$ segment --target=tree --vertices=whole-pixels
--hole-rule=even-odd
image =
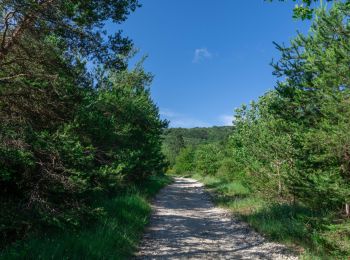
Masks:
[[[134,11],[139,5],[137,0],[98,1],[94,0],[85,1],[85,0],[74,1],[68,0],[62,1],[54,0],[32,1],[25,1],[5,0],[0,5],[0,39],[0,68],[3,69],[13,64],[18,64],[35,61],[39,63],[43,60],[43,56],[35,52],[34,53],[28,52],[28,40],[35,40],[37,44],[43,44],[47,41],[55,41],[60,48],[65,50],[64,54],[73,59],[78,56],[98,62],[108,68],[118,68],[125,67],[125,56],[127,56],[130,50],[130,40],[121,37],[121,32],[118,32],[114,35],[107,35],[103,30],[104,22],[111,20],[112,22],[119,23],[125,20],[130,11]],[[25,70],[20,73],[7,75],[5,79],[33,75]]]
[[[294,9],[294,13],[293,17],[296,18],[300,18],[303,20],[308,19],[312,19],[314,12],[315,12],[315,8],[312,7],[313,4],[318,2],[320,1],[318,0],[291,0],[294,2],[299,2],[299,4],[296,4],[295,8]],[[325,0],[328,2],[337,2],[337,0]],[[271,2],[275,0],[264,0]],[[288,0],[278,0],[284,2]],[[321,4],[322,2],[322,0],[320,0]]]
[[[286,79],[278,83],[277,88],[278,96],[274,106],[273,113],[289,125],[290,129],[294,129],[293,141],[297,154],[296,164],[298,168],[297,174],[290,180],[298,190],[298,197],[314,207],[322,206],[337,209],[350,201],[349,192],[349,146],[348,133],[350,129],[349,90],[350,81],[349,60],[350,55],[349,51],[350,39],[349,27],[347,23],[350,13],[350,5],[346,3],[336,3],[328,13],[325,9],[320,9],[317,13],[317,17],[312,27],[312,32],[307,36],[300,35],[292,42],[290,47],[278,46],[282,54],[280,61],[274,64],[276,75]]]
[[[214,143],[209,143],[211,144],[204,144],[200,146],[196,149],[195,156],[195,160],[196,170],[201,173],[205,175],[213,175],[217,172],[221,165],[220,163],[222,159],[222,155],[223,155],[219,145],[218,145]]]
[[[165,162],[161,149],[161,135],[167,124],[159,118],[159,112],[150,95],[149,85],[153,76],[145,72],[140,64],[132,70],[126,69],[127,57],[132,47],[130,41],[119,34],[106,38],[103,34],[103,23],[107,20],[122,22],[138,5],[136,0],[98,1],[64,1],[46,0],[44,1],[3,1],[0,5],[0,17],[4,22],[0,28],[0,205],[3,209],[0,214],[0,237],[2,241],[10,242],[26,235],[28,231],[42,227],[76,228],[84,221],[93,219],[97,213],[93,207],[93,198],[96,191],[100,194],[116,194],[122,185],[127,185],[133,182],[141,182],[150,175],[164,172]],[[92,62],[99,68],[93,77],[87,72],[86,65],[87,61]]]
[[[276,92],[272,91],[261,97],[258,102],[252,102],[249,107],[244,106],[236,111],[235,130],[230,138],[231,154],[235,167],[236,174],[242,172],[244,182],[253,190],[268,198],[288,198],[290,194],[286,181],[287,177],[293,172],[293,151],[290,134],[287,130],[285,123],[274,116],[270,111],[270,107],[276,98]]]
[[[195,161],[194,159],[195,155],[195,151],[193,147],[187,147],[182,149],[176,158],[176,161],[174,166],[173,167],[173,168],[177,174],[185,174],[192,173],[195,168]]]
[[[349,107],[350,85],[349,57],[350,35],[348,21],[350,14],[350,4],[345,3],[335,3],[329,11],[324,8],[319,9],[310,33],[306,36],[299,34],[297,38],[287,47],[276,44],[281,53],[280,61],[273,63],[275,70],[274,74],[282,79],[278,81],[275,91],[266,94],[256,102],[252,102],[249,107],[245,106],[237,110],[234,131],[231,137],[232,159],[236,170],[243,172],[245,181],[251,189],[259,192],[265,196],[285,199],[294,198],[317,210],[324,209],[339,210],[343,207],[349,216],[350,184],[349,166],[350,162],[349,151],[350,111]]]

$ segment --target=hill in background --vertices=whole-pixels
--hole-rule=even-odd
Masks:
[[[179,154],[180,150],[186,147],[191,146],[197,146],[202,144],[211,143],[222,143],[226,141],[232,132],[233,128],[232,126],[216,126],[212,127],[207,127],[185,128],[170,128],[165,130],[163,137],[164,138],[163,145],[163,151],[172,166],[175,161],[176,156]]]

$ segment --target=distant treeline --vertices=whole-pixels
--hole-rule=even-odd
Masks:
[[[216,127],[205,128],[207,127],[187,128],[169,128],[164,131],[163,151],[172,166],[175,162],[175,159],[183,148],[188,147],[195,147],[202,144],[215,143],[221,143],[226,141],[232,132],[233,127],[229,126],[214,126]]]

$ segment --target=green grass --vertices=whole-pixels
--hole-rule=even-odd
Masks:
[[[237,181],[230,181],[212,176],[202,176],[197,174],[192,177],[199,180],[204,183],[206,187],[213,195],[214,202],[218,205],[232,210],[236,213],[243,215],[248,214],[264,206],[265,202],[263,200],[253,196],[252,197],[249,189],[244,186],[241,182]]]
[[[213,195],[215,204],[227,208],[239,217],[251,225],[254,229],[268,237],[272,240],[286,244],[299,251],[303,259],[349,259],[350,255],[350,220],[336,220],[335,214],[327,212],[315,212],[302,205],[293,205],[285,203],[278,203],[264,200],[257,195],[253,194],[240,181],[231,181],[213,176],[202,176],[197,174],[192,177],[197,179],[204,183],[207,188]]]
[[[0,259],[127,259],[131,257],[138,244],[144,229],[145,225],[147,225],[151,210],[148,199],[154,196],[162,187],[171,182],[170,178],[165,176],[161,177],[152,177],[141,185],[130,188],[118,197],[106,199],[99,199],[95,204],[101,212],[97,222],[93,226],[85,227],[80,230],[75,232],[66,230],[60,234],[42,234],[38,236],[33,235],[24,241],[22,241],[8,248],[0,254]]]
[[[278,204],[269,204],[249,214],[243,215],[242,218],[258,231],[266,235],[273,240],[285,243],[286,244],[298,246],[302,254],[305,259],[349,259],[350,255],[350,221],[344,219],[336,221],[334,215],[328,212],[314,211],[300,205]]]

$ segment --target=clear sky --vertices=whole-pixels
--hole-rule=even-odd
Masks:
[[[295,21],[292,17],[293,2],[285,3],[276,2],[270,3],[263,0],[140,0],[143,6],[134,13],[130,15],[128,20],[118,28],[122,28],[125,34],[131,38],[140,52],[138,59],[142,55],[149,55],[145,63],[145,69],[156,76],[151,87],[153,99],[159,107],[162,117],[171,120],[171,127],[186,127],[224,125],[230,124],[234,109],[242,104],[257,98],[273,87],[276,80],[272,74],[272,69],[269,64],[273,58],[278,59],[278,54],[272,42],[287,43],[295,36],[297,31],[308,32],[308,22]],[[109,31],[117,28],[109,24]]]

